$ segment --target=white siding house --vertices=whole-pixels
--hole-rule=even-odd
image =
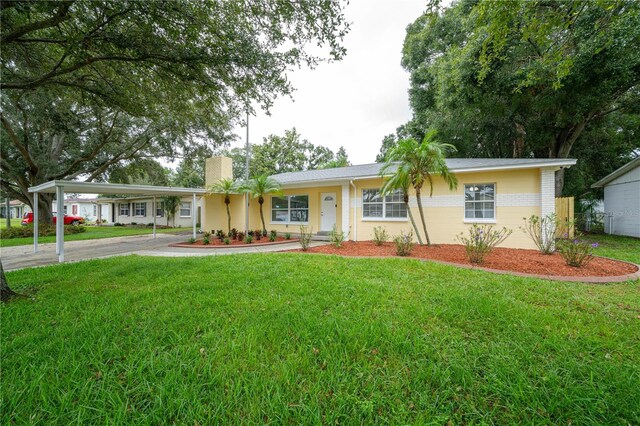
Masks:
[[[113,206],[113,222],[124,224],[142,224],[147,225],[153,222],[153,197],[140,197],[136,198],[110,199]],[[163,207],[161,198],[159,196],[156,200],[157,206],[156,213],[156,223],[159,225],[165,225],[177,227],[192,227],[192,215],[196,214],[196,222],[200,224],[200,209],[201,203],[198,199],[194,210],[191,197],[182,197],[182,202],[171,219],[168,219],[167,215]]]
[[[64,214],[83,217],[87,222],[95,222],[99,217],[108,223],[112,223],[112,212],[111,203],[98,198],[67,198],[64,202]],[[54,199],[51,212],[56,213],[56,203]]]
[[[606,233],[610,234],[630,236],[640,238],[640,157],[638,157],[623,166],[591,186],[595,188],[604,187],[604,209],[605,215],[604,224]]]

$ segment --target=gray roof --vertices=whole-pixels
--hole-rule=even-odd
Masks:
[[[605,186],[608,183],[623,175],[632,170],[636,167],[640,166],[640,156],[639,156],[624,165],[602,179],[595,183],[590,187],[597,188]]]
[[[485,158],[451,158],[446,160],[449,169],[454,172],[480,171],[548,167],[570,167],[576,163],[576,159],[507,159]],[[328,181],[347,180],[379,176],[384,163],[368,164],[336,168],[303,171],[278,174],[272,177],[282,185],[319,181]],[[391,167],[388,172],[392,174],[395,168]]]

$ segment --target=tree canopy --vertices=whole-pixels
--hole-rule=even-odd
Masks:
[[[339,60],[346,53],[340,42],[349,29],[343,14],[343,6],[339,1],[251,2],[236,0],[197,2],[166,2],[69,0],[56,2],[3,2],[0,11],[2,51],[1,55],[2,189],[10,195],[32,205],[28,187],[51,179],[80,179],[88,181],[104,179],[113,166],[142,158],[181,157],[200,147],[217,148],[232,140],[231,129],[254,105],[267,110],[276,97],[293,93],[286,75],[291,68],[304,65],[313,66],[324,60]],[[45,218],[49,203],[42,203]]]
[[[589,156],[593,141],[606,146],[614,144],[622,149],[606,149],[607,162],[612,169],[627,161],[633,150],[640,147],[637,123],[628,117],[640,113],[640,2],[626,0],[584,2],[577,0],[499,2],[460,0],[445,9],[435,0],[425,13],[408,26],[404,44],[402,64],[411,74],[410,101],[415,117],[404,127],[419,141],[428,127],[438,129],[440,136],[458,148],[458,155],[469,157],[524,157],[559,158],[576,157],[581,161]],[[564,186],[564,171],[556,175],[556,190],[559,194]],[[631,142],[619,133],[634,134]]]

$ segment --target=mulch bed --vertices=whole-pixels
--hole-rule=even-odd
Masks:
[[[483,264],[477,265],[470,263],[467,259],[464,246],[458,245],[440,244],[429,247],[416,245],[413,250],[410,257],[454,263],[469,266],[479,266],[487,268],[529,274],[562,276],[567,277],[605,277],[626,275],[634,273],[639,270],[635,265],[606,258],[595,257],[586,266],[579,268],[568,266],[559,254],[545,255],[535,250],[503,248],[497,248],[487,255]],[[310,248],[308,252],[340,255],[344,256],[375,257],[396,257],[394,243],[386,243],[381,246],[376,246],[372,241],[354,242],[349,241],[344,243],[339,249],[332,245],[326,245]]]
[[[252,243],[248,244],[243,241],[233,240],[232,239],[230,245],[224,244],[218,237],[210,237],[210,244],[205,245],[202,239],[198,239],[193,243],[188,242],[171,244],[168,246],[175,247],[200,248],[221,248],[236,247],[240,246],[244,247],[259,246],[274,245],[286,243],[297,242],[299,239],[287,239],[283,237],[276,237],[275,241],[271,242],[268,237],[263,237],[259,240],[253,239]]]

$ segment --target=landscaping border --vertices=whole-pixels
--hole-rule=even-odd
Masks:
[[[231,244],[227,245],[221,244],[212,245],[214,244],[204,245],[199,244],[197,245],[186,242],[184,243],[174,243],[167,245],[170,247],[188,248],[205,249],[239,249],[252,247],[256,247],[278,245],[299,242],[299,239],[293,239],[288,240],[277,241],[271,242],[258,242],[260,243],[253,242],[249,244],[237,244],[233,245]]]
[[[331,256],[338,256],[347,258],[370,259],[392,259],[396,258],[403,259],[412,259],[424,262],[430,262],[472,270],[477,270],[505,275],[511,275],[520,277],[541,279],[554,281],[571,282],[594,283],[604,284],[640,280],[640,265],[631,262],[600,256],[596,256],[601,258],[636,266],[636,272],[629,274],[614,276],[593,276],[589,277],[579,276],[570,276],[535,274],[496,269],[479,266],[463,264],[432,259],[421,258],[408,256],[407,257],[397,256],[352,256],[335,254],[311,252],[299,252],[304,254]]]

